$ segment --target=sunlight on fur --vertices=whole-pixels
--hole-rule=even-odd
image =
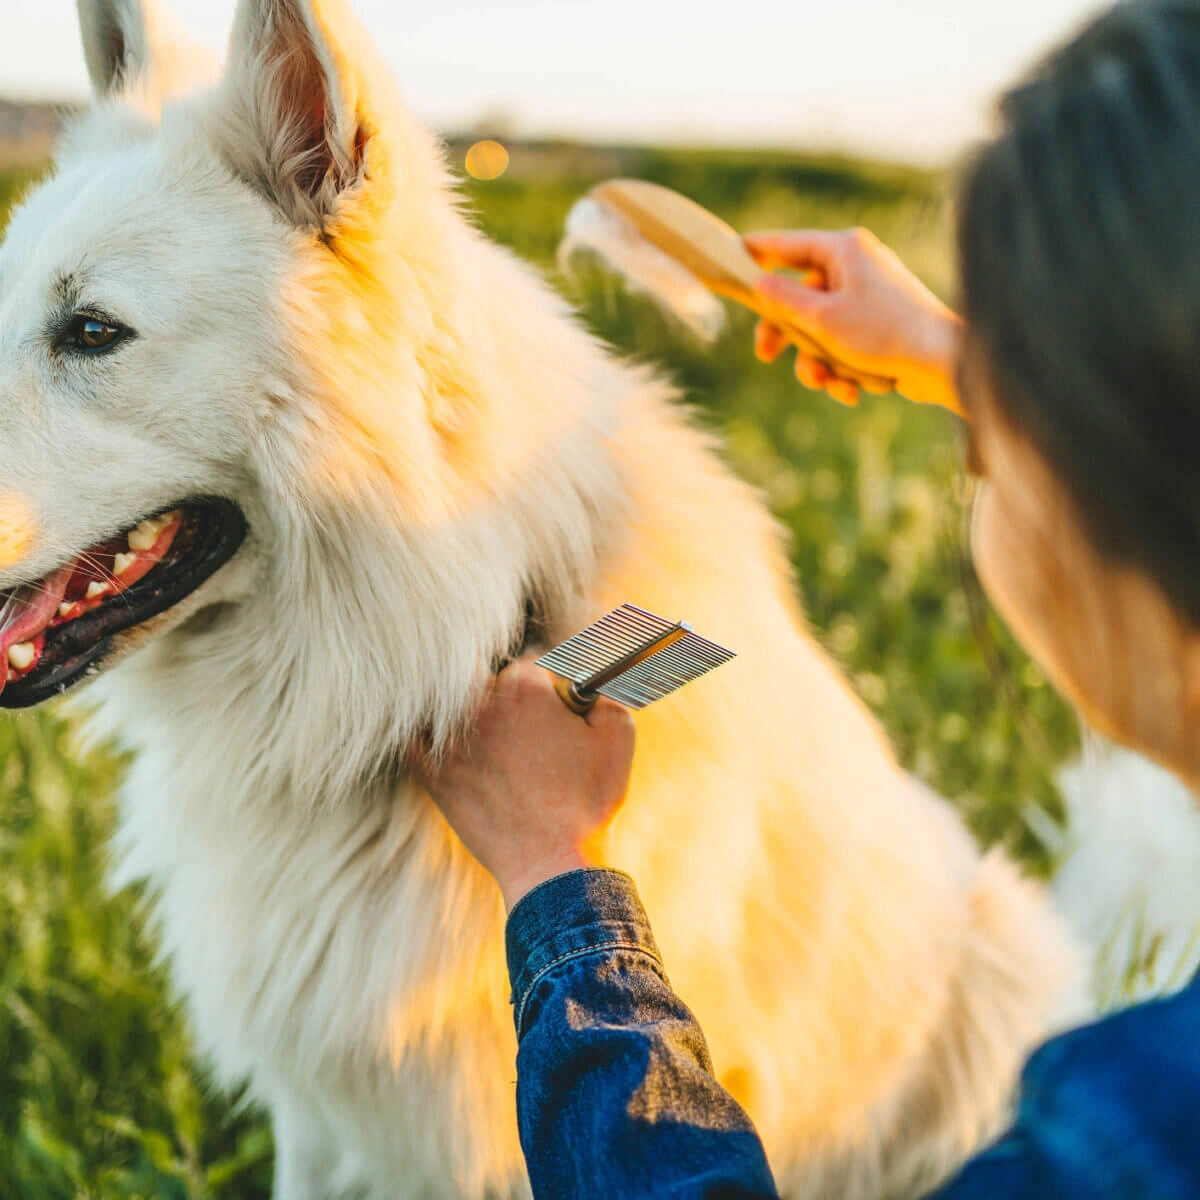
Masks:
[[[0,494],[0,567],[13,568],[20,564],[29,550],[33,541],[33,518],[26,501],[17,493]]]

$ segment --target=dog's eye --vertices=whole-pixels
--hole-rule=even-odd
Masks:
[[[72,318],[64,333],[61,342],[66,348],[84,353],[101,352],[110,349],[122,340],[129,331],[123,327],[100,317],[84,314],[78,314]]]

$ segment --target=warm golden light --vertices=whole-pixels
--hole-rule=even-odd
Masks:
[[[17,565],[26,555],[32,543],[33,531],[33,517],[28,505],[21,497],[13,492],[0,496],[0,567],[11,567]]]
[[[504,146],[493,140],[483,140],[472,145],[466,153],[465,168],[472,177],[485,181],[496,179],[504,173],[509,163],[509,155]]]

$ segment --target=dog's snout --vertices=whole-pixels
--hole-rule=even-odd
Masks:
[[[18,492],[2,492],[0,496],[0,569],[15,567],[27,556],[34,540],[35,522],[31,506]]]

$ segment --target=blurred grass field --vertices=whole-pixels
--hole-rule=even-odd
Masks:
[[[905,762],[959,807],[983,841],[1005,843],[1038,871],[1049,865],[1036,831],[1059,813],[1051,769],[1075,745],[1075,720],[984,609],[964,559],[967,500],[954,421],[943,413],[870,396],[854,411],[800,389],[785,362],[766,368],[752,358],[750,316],[732,312],[728,331],[716,348],[703,348],[610,282],[599,278],[573,295],[593,328],[631,355],[665,364],[709,423],[724,434],[731,463],[758,486],[791,534],[800,587],[815,630],[885,725]],[[140,1197],[267,1197],[272,1143],[263,1118],[209,1092],[138,917],[136,895],[104,892],[105,845],[121,763],[105,750],[79,754],[68,725],[50,712],[0,717],[0,1196],[3,1200]],[[947,176],[885,165],[769,153],[668,150],[591,151],[568,145],[517,148],[506,176],[467,188],[485,229],[549,271],[567,209],[593,181],[616,173],[656,180],[693,195],[739,228],[869,225],[944,296],[953,291]],[[31,175],[0,172],[0,223]]]

